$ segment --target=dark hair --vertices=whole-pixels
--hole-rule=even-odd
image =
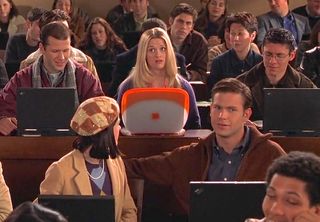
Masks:
[[[245,84],[238,80],[234,78],[225,78],[216,83],[212,90],[212,98],[214,98],[215,94],[220,92],[225,93],[229,92],[234,93],[240,94],[243,98],[244,102],[243,106],[245,110],[246,109],[252,107],[252,95],[250,90]]]
[[[183,13],[191,15],[193,18],[193,24],[196,21],[198,14],[195,8],[192,6],[186,3],[179,3],[171,10],[170,17],[174,19],[174,18]]]
[[[70,38],[70,31],[66,25],[61,22],[52,22],[42,27],[40,37],[40,41],[45,47],[48,43],[48,37],[50,36],[56,39],[61,40],[65,40],[69,38]]]
[[[29,201],[21,204],[13,210],[9,216],[3,221],[8,222],[68,222],[66,218],[65,218],[58,212],[45,207],[39,204],[30,202]]]
[[[312,46],[312,48],[319,45],[320,42],[318,40],[318,34],[320,31],[320,19],[313,27],[310,34],[310,41],[309,41]]]
[[[256,18],[252,13],[246,12],[236,12],[238,13],[231,14],[231,15],[227,17],[226,24],[228,29],[230,30],[231,25],[234,23],[236,23],[242,25],[250,34],[258,31],[258,23]]]
[[[44,13],[48,10],[45,9],[36,7],[37,8],[32,8],[32,9],[28,11],[27,16],[27,20],[31,22],[33,22],[40,19],[43,13]]]
[[[92,148],[90,152],[90,156],[94,158],[100,159],[104,159],[109,158],[109,156],[113,159],[117,157],[118,155],[122,155],[117,145],[114,137],[114,133],[113,129],[115,125],[118,121],[118,119],[117,118],[110,126],[104,130],[92,136],[79,136],[73,143],[73,148],[80,150],[82,152],[84,152],[88,147],[92,145]]]
[[[154,17],[153,18],[149,18],[145,21],[142,24],[141,31],[142,33],[146,31],[147,30],[158,27],[163,29],[163,30],[167,31],[167,26],[164,21],[158,18]]]
[[[70,22],[70,18],[68,14],[62,10],[58,9],[53,9],[55,10],[52,10],[44,12],[40,18],[39,23],[40,31],[42,28],[42,27],[51,22],[58,21],[62,21],[60,22],[67,21],[69,25]]]
[[[59,0],[54,0],[51,8],[52,10],[56,9],[56,5],[58,1]],[[70,6],[71,8],[70,13],[72,13],[73,5],[73,1],[72,0],[68,0],[70,1]]]
[[[313,206],[320,203],[320,157],[312,153],[293,151],[295,152],[290,152],[287,156],[283,156],[277,159],[272,163],[268,169],[267,173],[266,178],[267,185],[269,185],[274,175],[278,174],[283,176],[295,178],[302,181],[306,183],[306,191],[309,197],[310,205]]]
[[[9,19],[13,18],[13,17],[18,15],[19,13],[17,8],[14,2],[12,1],[14,0],[7,0],[11,6],[11,8],[9,14]]]
[[[120,48],[124,50],[128,50],[125,44],[121,38],[117,35],[109,24],[106,20],[100,17],[95,17],[90,23],[85,34],[84,38],[80,44],[79,48],[84,48],[84,49],[88,48],[95,47],[94,43],[92,39],[91,32],[92,26],[96,24],[99,24],[103,26],[107,36],[107,46],[105,50],[109,51],[114,49],[115,47]]]
[[[295,50],[296,48],[296,42],[294,37],[292,33],[289,31],[285,29],[281,28],[273,28],[268,30],[263,40],[262,44],[262,48],[268,43],[282,44],[287,45],[290,51],[291,52]]]

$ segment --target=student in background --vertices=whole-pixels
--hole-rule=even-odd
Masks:
[[[17,72],[10,80],[0,93],[0,135],[9,135],[17,128],[16,111],[16,98],[17,88],[22,87],[31,87],[35,88],[48,87],[69,87],[77,89],[75,99],[76,97],[75,105],[91,97],[104,95],[99,80],[94,77],[92,73],[80,64],[75,62],[70,58],[71,42],[70,32],[67,26],[61,22],[51,22],[43,27],[41,31],[39,49],[42,53],[37,60],[31,65]]]
[[[86,28],[89,24],[90,20],[89,16],[80,8],[77,8],[74,4],[73,0],[54,0],[52,6],[52,10],[55,9],[59,9],[64,11],[69,15],[70,19],[70,28],[72,31],[74,35],[75,39],[75,47],[82,40],[85,34]]]
[[[5,220],[4,222],[67,222],[69,221],[65,218],[58,212],[45,207],[39,204],[30,202],[24,202],[15,208],[11,213]]]
[[[12,205],[11,198],[8,186],[6,185],[5,180],[3,176],[3,171],[1,161],[0,163],[0,222],[4,221],[6,217],[10,214],[13,209]]]
[[[117,102],[121,104],[123,94],[128,90],[134,88],[165,88],[169,87],[174,88],[182,88],[188,93],[190,106],[189,111],[189,115],[184,129],[196,129],[201,128],[201,125],[199,113],[196,103],[195,95],[192,87],[189,82],[179,75],[178,72],[174,51],[168,35],[166,31],[160,28],[153,28],[144,32],[141,37],[139,43],[136,63],[130,74],[125,81],[123,81],[119,87]]]
[[[90,23],[87,29],[84,40],[80,44],[79,48],[85,53],[91,57],[95,63],[98,62],[114,62],[117,54],[127,51],[127,49],[124,43],[115,33],[109,24],[102,18],[96,16]]]
[[[118,146],[118,141],[120,130],[119,121],[119,115],[120,111],[117,103],[114,99],[103,96],[89,99],[80,104],[71,121],[70,126],[79,136],[77,140],[73,143],[74,150],[64,156],[59,160],[50,165],[45,175],[45,179],[40,183],[40,194],[63,195],[93,195],[98,196],[113,195],[115,199],[115,221],[137,222],[137,216],[136,208],[130,193],[125,169]]]
[[[0,8],[1,6],[0,15],[0,32],[2,32],[9,33],[9,37],[17,33],[25,33],[26,31],[25,25],[26,21],[24,17],[20,15],[19,14],[16,6],[13,1],[14,0],[0,0]]]
[[[207,80],[208,91],[210,91],[215,84],[219,81],[224,78],[232,77],[236,77],[242,73],[251,69],[253,66],[262,61],[262,56],[258,53],[251,49],[251,44],[254,40],[256,36],[257,32],[257,22],[256,18],[253,14],[246,12],[239,12],[228,16],[226,23],[227,28],[230,34],[230,43],[232,48],[217,57],[213,60],[212,65],[210,70],[210,74]]]
[[[296,13],[308,18],[309,22],[310,28],[313,28],[316,23],[320,20],[320,1],[318,0],[306,0],[306,5],[301,6],[296,8],[291,11],[295,13]]]
[[[26,59],[29,54],[37,50],[40,39],[40,34],[39,21],[42,14],[47,10],[40,8],[33,8],[28,12],[27,17],[26,26],[27,24],[27,30],[26,34],[22,33],[16,34],[9,38],[6,49],[4,60],[5,63],[19,63],[23,60]]]
[[[270,140],[272,134],[262,134],[254,126],[245,126],[251,115],[251,105],[252,99],[250,90],[246,85],[235,79],[230,78],[222,80],[216,84],[212,92],[212,103],[210,109],[211,124],[214,130],[207,138],[201,139],[199,143],[177,148],[170,152],[166,152],[162,154],[145,158],[135,158],[125,160],[126,169],[128,177],[141,177],[151,182],[172,188],[174,195],[172,198],[176,200],[178,204],[176,206],[177,214],[187,215],[189,212],[190,181],[254,181],[263,180],[267,169],[274,159],[285,154],[285,153],[279,145]]]
[[[0,61],[0,92],[2,88],[6,85],[9,80],[5,65],[2,60],[1,58]]]
[[[252,120],[263,120],[264,102],[264,97],[263,88],[314,88],[316,87],[309,78],[295,69],[288,63],[293,60],[295,56],[295,38],[291,32],[282,28],[275,28],[268,31],[262,43],[262,50],[263,62],[256,65],[250,70],[237,77],[241,81],[247,85],[251,89],[254,100],[253,101],[253,111]]]
[[[285,156],[281,157],[275,160],[269,167],[266,178],[267,185],[266,194],[262,206],[265,218],[261,220],[255,219],[249,219],[245,222],[267,222],[271,221],[292,222],[320,222],[320,158],[314,154],[310,153],[294,151]]]
[[[173,46],[175,51],[183,55],[185,58],[187,66],[187,70],[190,75],[189,81],[190,80],[194,81],[199,80],[205,82],[207,78],[206,70],[207,66],[208,54],[208,45],[207,41],[204,36],[200,33],[194,30],[194,24],[197,18],[197,13],[196,9],[192,6],[186,3],[180,3],[175,5],[170,14],[169,22],[170,26],[168,30],[169,35]]]
[[[206,4],[205,11],[205,12],[199,15],[195,23],[194,28],[194,29],[198,31],[204,35],[208,41],[208,47],[210,48],[223,42],[223,39],[221,39],[219,33],[225,21],[227,13],[227,1],[225,0],[211,0]]]

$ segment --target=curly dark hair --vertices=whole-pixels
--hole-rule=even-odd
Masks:
[[[296,48],[297,47],[295,39],[292,33],[289,31],[283,28],[273,28],[268,30],[263,40],[262,44],[262,48],[268,43],[282,44],[288,46],[290,52],[294,51]]]
[[[283,176],[295,178],[302,181],[306,183],[306,191],[309,197],[310,205],[313,206],[320,203],[320,157],[312,153],[302,152],[298,151],[294,151],[285,156],[283,156],[275,160],[270,166],[267,172],[266,179],[267,185],[269,185],[274,175],[278,174]]]

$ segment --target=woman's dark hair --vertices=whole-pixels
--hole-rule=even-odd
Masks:
[[[320,43],[318,40],[318,34],[320,31],[320,19],[314,26],[312,29],[312,31],[311,31],[309,40],[311,45],[312,45],[312,48],[319,45]]]
[[[10,215],[6,218],[4,222],[68,222],[66,218],[63,217],[60,213],[45,207],[39,204],[30,202],[29,201],[21,204],[12,211]]]
[[[104,19],[100,17],[95,17],[89,24],[84,38],[80,44],[79,48],[81,48],[85,49],[95,47],[95,46],[92,39],[91,32],[93,25],[98,24],[102,25],[103,26],[107,36],[107,46],[105,50],[107,51],[114,50],[115,46],[122,49],[127,50],[127,48],[125,44],[122,40],[114,31],[108,22]]]
[[[11,8],[9,14],[9,19],[13,18],[13,17],[18,15],[19,13],[17,8],[13,1],[14,0],[7,0],[11,6]]]
[[[109,156],[113,159],[117,157],[118,155],[122,155],[120,151],[119,150],[114,137],[114,131],[113,129],[115,125],[118,121],[118,119],[117,118],[110,126],[104,130],[95,135],[91,136],[79,136],[73,143],[73,148],[80,150],[82,152],[84,152],[88,147],[92,145],[92,148],[90,152],[90,156],[94,158],[100,159],[104,159],[109,158]]]
[[[51,8],[52,10],[56,9],[56,5],[58,1],[59,0],[54,0]],[[73,10],[73,2],[74,1],[70,0],[70,9],[71,7],[70,14],[71,14]]]

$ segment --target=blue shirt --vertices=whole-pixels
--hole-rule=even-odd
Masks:
[[[245,127],[245,135],[243,140],[239,146],[233,149],[233,150],[230,154],[224,151],[224,149],[217,144],[216,139],[214,139],[213,144],[212,160],[211,161],[208,172],[208,181],[231,181],[235,180],[238,169],[242,159],[249,147],[250,141],[250,131],[249,127]]]

